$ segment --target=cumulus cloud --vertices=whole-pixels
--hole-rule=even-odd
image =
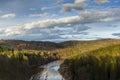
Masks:
[[[49,17],[54,17],[58,15],[56,14],[42,13],[44,14],[30,14],[29,17],[40,17],[44,18]]]
[[[94,0],[95,4],[99,5],[104,4],[109,2],[109,0]]]
[[[68,12],[74,10],[82,10],[86,8],[87,4],[86,3],[85,4],[86,0],[74,0],[76,1],[72,4],[73,3],[67,3],[62,5],[62,12]]]
[[[41,14],[30,14],[29,17],[48,17],[50,15],[48,13],[45,13]]]
[[[119,21],[120,21],[120,17],[119,16],[120,14],[117,13],[119,13],[118,9],[114,9],[114,10],[113,9],[111,10],[102,11],[94,10],[84,11],[80,11],[80,15],[78,16],[74,16],[62,18],[55,19],[51,19],[39,21],[34,22],[21,25],[15,26],[11,28],[4,29],[3,28],[1,32],[7,35],[15,35],[26,34],[24,33],[31,31],[32,29],[32,31],[36,29],[38,30],[44,28],[52,28],[57,26],[61,27],[62,26],[66,27],[73,26],[75,27],[75,25],[88,24],[90,23],[103,22]],[[81,28],[83,27],[78,28],[80,27],[77,28],[78,30],[81,29],[79,30],[83,29],[83,31],[86,27]],[[115,13],[111,12],[114,11],[114,12]],[[38,14],[37,16],[39,16]]]
[[[38,28],[36,29],[47,28],[56,26],[60,26],[68,24],[75,24],[79,22],[80,21],[80,17],[78,16],[72,16],[74,17],[60,18],[60,19],[46,20],[34,22],[21,25],[11,27],[6,29],[2,29],[1,32],[8,35],[16,35],[23,34],[28,31],[34,29]]]
[[[120,35],[119,32],[119,27],[105,25],[109,23],[107,22],[111,22],[110,24],[114,23],[114,21],[120,21],[120,7],[117,6],[119,5],[115,5],[115,2],[118,2],[118,0],[117,1],[103,0],[71,0],[73,1],[67,0],[55,0],[53,4],[53,1],[51,1],[49,5],[45,3],[44,5],[42,1],[42,3],[38,4],[39,2],[38,1],[34,1],[34,2],[27,5],[21,6],[21,5],[17,7],[12,6],[10,9],[13,8],[12,10],[6,10],[6,12],[2,12],[0,15],[0,19],[2,23],[6,21],[8,22],[7,24],[8,27],[3,28],[5,29],[0,29],[0,36],[5,36],[3,37],[9,38],[20,39],[31,40],[31,38],[34,40],[54,40],[81,39],[101,38],[111,37],[115,37]],[[20,17],[20,19],[16,17],[16,21],[9,19],[7,18],[13,18],[17,15],[13,13],[7,14],[5,14],[8,11],[15,12],[20,12],[19,15],[26,15],[26,13],[30,13],[30,15],[26,16],[25,16],[21,19]],[[9,27],[8,25],[13,25],[13,23],[16,24],[20,24],[22,25],[11,26]],[[24,20],[22,19],[26,19],[26,20],[19,23],[19,20]],[[104,4],[109,3],[110,1],[110,4],[108,5],[101,5]],[[43,19],[39,21],[35,21],[39,19],[37,18],[39,18]],[[33,21],[30,23],[24,23],[28,21]],[[24,12],[23,11],[27,9],[29,8],[29,12],[28,10]],[[54,14],[52,13],[58,13],[57,16]],[[52,16],[56,16],[54,20]],[[61,8],[63,13],[61,13],[60,14],[61,9],[60,11]],[[28,1],[26,1],[22,3],[26,3]],[[26,18],[26,17],[31,17],[27,19]],[[70,17],[65,17],[66,15]],[[39,9],[39,8],[41,8],[40,12]],[[70,12],[68,13],[64,13],[65,12]],[[31,5],[36,4],[33,6]],[[5,5],[7,6],[6,8],[9,6]],[[36,12],[36,14],[33,13]],[[9,4],[12,5],[14,4]],[[117,7],[119,8],[114,8]],[[32,20],[27,20],[30,19]],[[45,19],[47,20],[42,20]],[[111,34],[114,33],[113,35]],[[97,35],[99,36],[94,36]],[[5,15],[1,15],[2,14]]]
[[[46,7],[42,7],[41,9],[42,11],[54,9],[60,7],[60,5],[54,5],[56,6]]]
[[[78,24],[80,25],[76,24],[72,25],[65,24],[63,25],[58,25],[53,27],[43,28],[33,26],[35,27],[33,28],[24,28],[26,27],[22,25],[20,26],[15,26],[10,28],[2,29],[0,30],[0,34],[6,35],[9,36],[5,38],[7,39],[11,38],[14,39],[18,39],[31,40],[55,40],[53,41],[60,39],[58,40],[63,39],[63,40],[65,39],[69,39],[67,38],[71,39],[75,38],[75,35],[87,35],[88,33],[84,31],[88,31],[86,30],[91,29],[87,26],[82,25]],[[63,36],[68,36],[66,35],[73,35],[70,37],[65,37]],[[31,38],[32,36],[32,39]]]
[[[40,9],[43,11],[54,9],[55,9],[59,7],[61,7],[61,3],[65,1],[63,0],[56,0],[55,4],[52,6],[47,6],[49,7],[45,6]]]
[[[79,11],[88,9],[90,7],[89,4],[90,2],[91,4],[90,0],[74,0],[74,3],[66,3],[62,5],[62,12],[69,12],[73,10],[75,10]],[[100,5],[110,2],[109,0],[93,0],[91,1],[98,5]]]
[[[100,22],[104,22],[105,20],[103,19],[106,19],[111,13],[108,11],[100,11],[96,10],[93,10],[89,11],[80,11],[80,15],[82,18],[82,22],[85,23],[91,23]],[[107,21],[106,20],[106,22],[107,22]]]
[[[83,3],[87,0],[75,0],[75,3]]]
[[[33,11],[37,9],[35,8],[30,8],[29,10]]]
[[[56,0],[56,4],[58,4],[62,2],[64,2],[64,0]]]
[[[120,37],[120,33],[114,33],[111,35]]]
[[[65,18],[52,19],[37,21],[35,21],[31,23],[27,23],[22,25],[12,26],[7,28],[1,29],[0,30],[0,34],[2,35],[6,35],[16,39],[25,39],[26,35],[27,37],[31,36],[36,40],[54,39],[71,39],[78,38],[76,39],[83,37],[85,40],[85,36],[89,37],[89,32],[87,32],[87,31],[92,28],[87,26],[86,25],[86,24],[100,22],[105,22],[116,21],[120,20],[120,19],[119,15],[120,16],[119,12],[120,14],[120,9],[118,8],[111,8],[113,9],[108,9],[103,11],[95,10],[89,10],[79,11],[79,16],[63,17]],[[120,35],[118,34],[112,34],[115,36]],[[66,37],[67,36],[69,37]]]
[[[89,26],[86,26],[76,23],[76,20],[74,23],[74,19],[78,18],[76,17],[72,17],[70,18],[62,18],[57,20],[59,21],[55,20],[51,22],[50,23],[51,19],[50,21],[46,21],[46,23],[44,20],[44,23],[39,21],[39,22],[30,23],[22,25],[10,27],[9,28],[1,29],[0,32],[1,35],[4,35],[4,39],[17,39],[32,40],[42,40],[61,41],[71,39],[71,40],[76,38],[74,37],[77,35],[82,35],[80,36],[84,35],[85,36],[89,34],[86,31],[91,28],[87,27]],[[79,36],[80,37],[76,36],[79,38],[83,38]],[[62,22],[66,21],[65,22],[65,23]],[[69,24],[72,23],[74,24]],[[41,25],[43,24],[44,26]],[[64,37],[67,36],[69,37]],[[54,27],[53,25],[54,23]],[[7,38],[6,36],[7,34]],[[70,36],[71,34],[71,38]]]
[[[0,17],[4,19],[12,18],[16,17],[16,14],[14,13],[8,13],[10,14],[5,14]]]
[[[79,13],[82,18],[83,23],[89,23],[102,22],[109,22],[116,21],[120,21],[120,16],[119,18],[120,14],[119,15],[120,11],[120,8],[113,8],[109,9],[105,9],[104,11],[96,10],[88,10],[80,11]],[[113,14],[113,12],[114,12],[114,13]]]

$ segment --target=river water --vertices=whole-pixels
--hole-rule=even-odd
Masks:
[[[52,62],[48,64],[41,66],[40,67],[40,68],[44,68],[43,72],[42,73],[38,73],[38,74],[32,76],[30,80],[65,80],[59,72],[58,69],[59,71],[60,65],[62,62],[63,61],[55,61],[53,62]]]

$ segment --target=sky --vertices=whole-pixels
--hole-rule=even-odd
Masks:
[[[0,39],[11,39],[39,41],[51,41],[58,42],[70,40],[88,40],[105,39],[107,38],[120,39],[120,0],[0,0]]]

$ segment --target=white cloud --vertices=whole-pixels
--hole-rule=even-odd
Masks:
[[[45,13],[41,14],[30,14],[29,17],[48,17],[50,15],[48,13]]]
[[[42,13],[44,14],[30,14],[29,17],[35,17],[48,18],[48,17],[51,18],[57,16],[56,14]]]
[[[69,4],[64,4],[62,10],[62,12],[69,12],[73,10],[83,10],[86,6],[86,4],[73,4],[67,3]]]
[[[107,9],[107,7],[104,11],[96,10],[92,9],[94,10],[88,10],[80,11],[79,13],[82,18],[81,22],[82,21],[84,23],[89,23],[102,22],[109,22],[116,21],[120,21],[120,13],[119,15],[120,11],[120,8],[113,8]]]
[[[119,21],[120,21],[120,17],[113,17],[109,18],[101,19],[101,21],[106,22]]]
[[[58,4],[62,2],[64,2],[64,0],[56,0],[56,4]]]
[[[110,1],[108,0],[94,0],[95,4],[101,5],[102,4],[108,3]]]
[[[82,18],[82,22],[85,23],[90,23],[101,22],[105,22],[102,20],[108,18],[111,14],[111,12],[107,11],[101,11],[95,10],[91,10],[89,11],[80,11],[80,15]]]
[[[86,0],[75,0],[75,3],[82,3],[86,2]]]
[[[63,0],[56,0],[55,4],[52,6],[47,7],[47,6],[41,8],[42,11],[48,10],[55,9],[59,7],[61,7],[61,3],[65,1]]]
[[[5,14],[0,17],[4,19],[12,18],[16,17],[16,14],[12,13],[8,13],[10,14]]]
[[[74,3],[66,3],[62,5],[62,12],[69,12],[73,10],[81,11],[84,10],[88,9],[89,7],[90,0],[74,0]],[[100,5],[110,2],[109,0],[91,0],[94,1],[95,4]]]
[[[42,7],[41,9],[42,11],[54,9],[60,7],[60,5],[54,5],[56,6],[46,7]]]
[[[4,29],[3,28],[0,32],[1,33],[8,35],[17,35],[26,34],[30,32],[40,32],[38,31],[44,28],[52,28],[57,26],[59,27],[63,27],[61,26],[66,27],[72,26],[74,27],[76,25],[82,24],[86,24],[100,22],[109,22],[116,21],[120,21],[120,17],[118,16],[120,16],[119,12],[120,10],[117,8],[113,9],[110,9],[105,11],[93,10],[80,11],[80,15],[78,16],[74,16],[62,18],[56,19],[51,19],[39,21],[34,22],[21,25],[19,25],[11,27]],[[83,28],[79,28],[80,30]],[[113,13],[114,10],[114,15]]]
[[[72,4],[73,3],[67,3],[62,5],[62,12],[69,12],[73,10],[82,10],[86,8],[87,6],[86,2],[85,4],[86,0],[74,0],[76,1]]]
[[[35,8],[30,8],[29,10],[33,11],[37,9]]]
[[[61,39],[65,40],[63,39],[69,39],[67,38],[71,39],[69,37],[64,38],[66,37],[62,37],[65,36],[70,35],[72,36],[80,34],[78,35],[84,35],[84,36],[88,34],[87,32],[82,32],[88,30],[89,28],[89,27],[82,25],[73,26],[73,24],[70,28],[70,26],[68,27],[67,28],[65,24],[64,26],[55,27],[51,28],[37,28],[26,30],[21,30],[24,28],[19,29],[21,28],[17,29],[17,27],[15,30],[15,27],[10,29],[10,28],[5,30],[6,33],[3,33],[7,35],[4,35],[4,36],[8,35],[9,36],[5,38],[9,39],[13,38],[11,39],[17,39],[32,40],[53,40],[55,41],[57,39]],[[72,38],[73,38],[75,37],[71,37],[72,40]],[[10,34],[7,34],[8,32]]]
[[[80,17],[78,16],[74,16],[72,17],[62,18],[58,19],[46,20],[34,22],[21,25],[11,27],[4,29],[3,28],[0,32],[1,33],[8,35],[18,35],[23,34],[27,32],[29,32],[29,30],[39,29],[43,28],[47,28],[52,27],[59,26],[71,23],[72,24],[78,23],[80,21]]]
[[[54,19],[50,20],[51,19],[40,21],[29,23],[24,25],[24,28],[27,29],[40,28],[47,28],[57,26],[71,23],[75,23],[80,21],[80,17],[78,16],[74,16],[72,17],[62,18],[58,19]]]
[[[27,17],[25,15],[24,18],[20,19],[13,20],[7,19],[1,19],[1,22],[2,24],[6,22],[8,27],[4,28],[5,29],[0,29],[0,36],[3,35],[4,35],[10,38],[14,38],[12,37],[15,36],[15,38],[21,36],[21,39],[26,39],[27,41],[29,37],[30,40],[31,38],[35,40],[52,39],[63,39],[64,36],[64,39],[74,39],[87,38],[91,38],[95,36],[93,35],[88,35],[86,38],[86,35],[90,33],[91,34],[93,33],[99,35],[97,36],[98,38],[100,34],[101,36],[99,37],[105,37],[109,35],[112,31],[118,34],[113,34],[118,36],[119,30],[117,27],[115,30],[113,26],[111,30],[107,30],[111,27],[110,26],[106,28],[103,26],[100,25],[103,24],[108,24],[109,21],[111,24],[115,22],[113,21],[120,21],[120,8],[113,8],[115,7],[119,7],[115,5],[106,5],[108,6],[101,5],[110,2],[110,4],[116,4],[114,3],[119,1],[117,0],[117,1],[103,0],[74,0],[70,1],[62,0],[55,0],[55,2],[54,3],[50,3],[50,5],[45,4],[37,6],[36,2],[37,2],[36,0],[33,4],[31,3],[27,5],[15,7],[13,7],[14,5],[12,4],[9,6],[13,6],[9,9],[13,8],[12,11],[12,12],[21,11],[19,12],[26,10],[26,8],[30,10],[28,11],[26,11],[22,14],[20,15],[26,14],[26,12],[30,12],[30,15],[27,16],[31,18],[25,18]],[[0,15],[0,18],[14,18],[16,15],[14,13],[6,14],[3,13],[6,13],[12,10],[5,10],[4,12],[0,14]],[[92,31],[93,26],[89,26],[90,24],[91,23],[96,23],[97,25],[94,26],[95,30]],[[60,13],[59,10],[62,6],[62,12],[66,12],[73,11],[69,13]],[[33,14],[40,8],[41,7],[40,13]],[[13,25],[18,23],[22,25],[11,26],[9,27],[8,25]],[[56,19],[54,19],[50,16],[55,16]],[[34,4],[36,4],[33,8],[33,6],[30,6]],[[57,20],[57,17],[64,17],[64,18],[58,18]],[[39,21],[35,21],[39,19],[43,19]],[[58,13],[58,15],[54,14],[51,13]],[[78,15],[76,16],[70,16],[72,15]],[[26,22],[30,22],[32,23],[24,23]],[[6,4],[7,8],[9,5]],[[70,17],[65,17],[67,15]],[[21,20],[25,19],[25,21],[23,21]],[[22,21],[22,22],[19,23],[19,21]],[[87,32],[87,31],[91,31],[92,32]],[[44,11],[46,12],[48,13],[44,13]],[[1,14],[4,14],[3,16]],[[42,20],[44,19],[46,19],[46,20]],[[98,24],[99,22],[101,24]],[[14,3],[15,4],[16,6],[16,3]],[[77,14],[75,13],[78,12]],[[29,19],[30,19],[32,20],[28,20]],[[117,32],[115,31],[118,30]],[[32,22],[30,21],[34,21]],[[3,26],[5,26],[4,24]],[[68,3],[69,2],[71,3]],[[33,11],[30,11],[31,10]],[[32,12],[34,13],[31,13]],[[22,24],[23,23],[25,24]],[[106,32],[107,31],[109,32]],[[81,36],[82,35],[84,36]]]

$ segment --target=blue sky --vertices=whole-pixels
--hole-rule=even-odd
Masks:
[[[27,40],[46,41],[52,41],[59,42],[69,40],[94,40],[98,39],[111,38],[120,39],[120,0],[0,0],[0,39],[14,39]]]

